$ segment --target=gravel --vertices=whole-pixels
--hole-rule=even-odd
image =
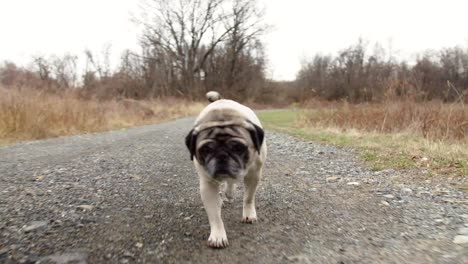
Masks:
[[[188,118],[163,124],[97,134],[68,137],[31,142],[0,148],[0,263],[269,263],[468,263],[468,246],[464,229],[468,224],[468,197],[459,186],[466,186],[468,177],[460,178],[447,176],[431,177],[424,171],[398,171],[394,170],[372,171],[361,162],[353,149],[306,142],[281,133],[267,131],[269,155],[257,197],[259,221],[253,225],[241,224],[242,202],[242,186],[238,188],[233,202],[224,204],[223,217],[231,246],[223,250],[212,250],[205,244],[209,233],[209,225],[199,197],[197,177],[185,148],[183,139],[194,119]]]

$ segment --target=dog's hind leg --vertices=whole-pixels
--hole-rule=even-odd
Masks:
[[[234,193],[235,189],[236,186],[234,181],[229,181],[229,179],[226,183],[224,192],[226,197],[228,201],[232,201],[234,197]]]
[[[224,203],[228,203],[229,204],[233,202],[234,193],[235,185],[234,183],[224,182],[221,187],[222,191],[219,192],[220,196],[222,200],[222,206],[223,208],[226,204]]]

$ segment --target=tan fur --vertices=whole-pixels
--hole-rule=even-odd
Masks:
[[[262,176],[262,169],[266,158],[267,152],[266,140],[264,140],[259,153],[255,150],[248,130],[253,128],[252,122],[259,127],[263,127],[253,111],[247,107],[231,100],[221,99],[209,104],[200,114],[196,120],[194,126],[194,130],[198,137],[198,141],[206,140],[210,130],[214,130],[212,133],[228,132],[235,136],[243,139],[248,144],[250,151],[249,160],[244,175],[240,175],[239,180],[243,181],[245,189],[243,201],[242,223],[253,223],[257,221],[257,216],[255,206],[255,193],[259,182]],[[220,248],[228,246],[228,241],[221,215],[221,209],[222,201],[219,193],[221,189],[221,182],[216,181],[208,174],[203,166],[195,158],[193,161],[200,180],[200,191],[203,204],[207,214],[211,229],[208,244],[211,247]],[[235,182],[228,180],[224,189],[227,197],[232,196]],[[239,129],[233,129],[225,126],[233,126]]]

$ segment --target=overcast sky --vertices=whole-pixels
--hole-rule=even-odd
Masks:
[[[265,38],[269,64],[268,74],[275,79],[289,80],[294,79],[302,59],[310,57],[317,53],[332,54],[356,42],[360,36],[372,43],[378,41],[385,47],[391,46],[396,55],[405,58],[410,58],[412,54],[429,49],[457,46],[468,47],[468,0],[393,0],[389,1],[377,0],[277,0],[273,1],[261,0],[266,9],[267,21],[275,27]],[[0,60],[10,60],[23,65],[30,60],[32,55],[62,55],[68,52],[81,55],[86,48],[99,53],[107,45],[111,45],[115,62],[124,48],[138,49],[137,41],[138,29],[130,20],[132,14],[138,14],[138,0],[0,0]]]

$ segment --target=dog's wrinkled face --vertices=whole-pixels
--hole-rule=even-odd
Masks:
[[[196,157],[201,165],[205,168],[209,175],[215,178],[224,178],[228,177],[233,178],[244,175],[246,166],[249,160],[250,155],[249,150],[249,144],[243,135],[243,133],[238,130],[243,130],[243,128],[235,127],[227,127],[223,128],[219,127],[205,130],[198,135],[201,140],[197,143]]]
[[[251,158],[258,152],[263,140],[263,130],[253,125],[251,131],[243,127],[233,126],[217,126],[205,129],[195,134],[192,130],[186,138],[186,143],[191,153],[192,158],[195,157],[200,165],[204,168],[209,176],[215,179],[220,180],[228,178],[234,178],[244,177],[247,172],[247,168],[251,161]]]

